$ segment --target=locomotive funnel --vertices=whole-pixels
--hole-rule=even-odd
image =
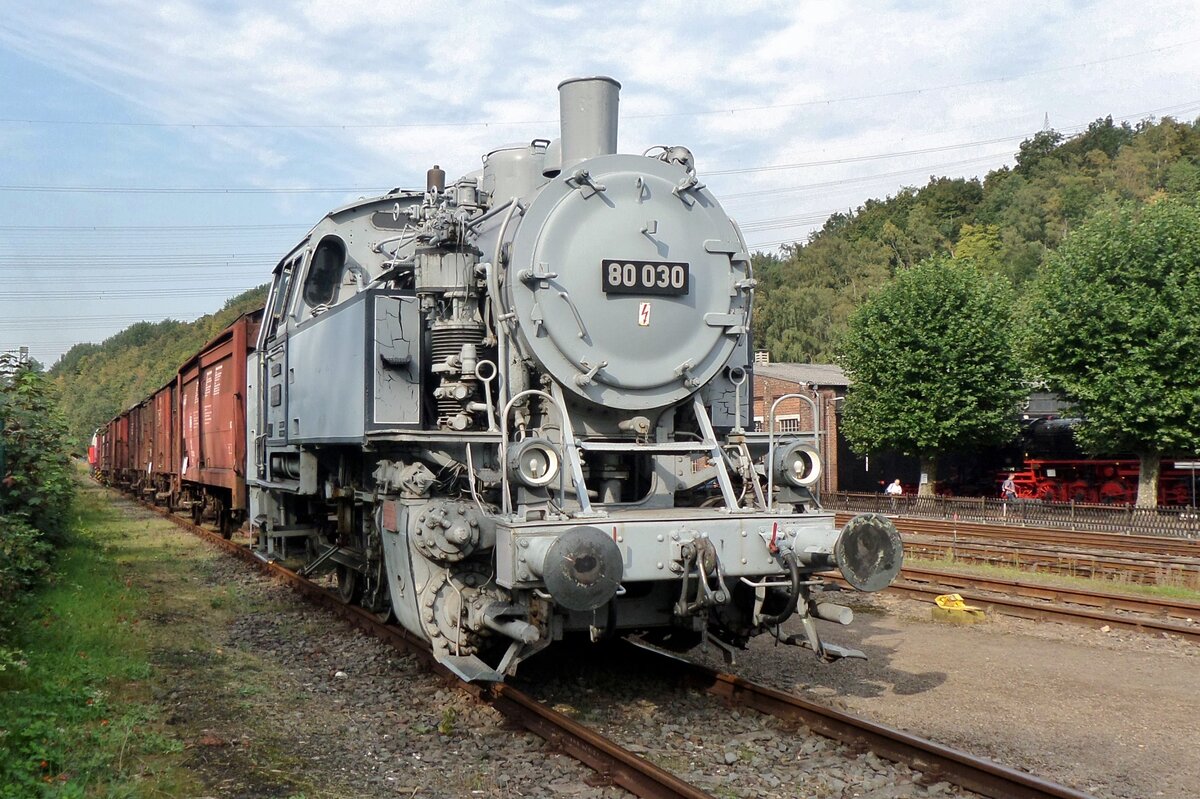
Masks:
[[[582,611],[593,610],[605,604],[615,595],[623,575],[622,557],[617,544],[600,529],[592,527],[576,527],[556,539],[547,552],[543,562],[542,575],[548,590],[558,604],[571,610]]]
[[[561,149],[561,167],[564,172],[576,163],[600,155],[617,153],[618,108],[620,84],[609,76],[568,79],[559,84],[560,101]]]
[[[870,592],[881,590],[889,585],[900,571],[903,560],[903,547],[900,535],[891,521],[880,514],[867,513],[857,515],[845,525],[834,547],[834,558],[843,576],[850,585],[858,590]]]

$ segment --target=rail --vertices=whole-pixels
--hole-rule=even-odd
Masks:
[[[243,544],[228,540],[166,510],[141,503],[177,525],[293,587],[303,595],[371,635],[415,656],[423,665],[457,687],[492,705],[496,710],[599,773],[603,781],[621,787],[640,797],[687,799],[712,799],[711,795],[540,702],[509,684],[465,684],[437,663],[426,645],[398,626],[381,622],[377,615],[359,607],[342,603],[333,593],[277,563],[265,561]],[[769,715],[805,724],[820,735],[875,751],[879,756],[946,779],[961,787],[995,799],[1090,799],[1088,794],[907,733],[691,662],[632,642],[629,651],[664,664],[673,679],[681,679],[729,703],[747,706]]]
[[[1103,505],[1069,502],[1050,502],[1035,500],[931,496],[906,496],[894,497],[874,493],[830,492],[823,495],[822,504],[828,511],[873,512],[883,514],[1079,531],[1130,533],[1181,538],[1200,538],[1200,509],[1192,507],[1169,507],[1141,508],[1130,505]]]
[[[330,591],[276,562],[263,560],[248,547],[236,541],[228,540],[164,509],[143,503],[147,507],[183,529],[285,583],[308,599],[367,633],[417,658],[423,666],[456,687],[489,704],[508,719],[541,737],[574,759],[598,772],[606,781],[624,788],[637,796],[658,799],[713,799],[711,795],[557,711],[542,704],[532,697],[509,684],[463,683],[449,670],[439,664],[426,644],[399,626],[382,622],[376,614],[357,606],[343,603]]]
[[[884,758],[939,777],[987,797],[1011,799],[1088,799],[1088,794],[906,732],[726,673],[716,671],[700,664],[632,642],[626,641],[631,657],[639,658],[638,664],[655,665],[671,676],[734,705],[749,707],[776,718],[803,724],[819,734],[855,747],[865,748]]]

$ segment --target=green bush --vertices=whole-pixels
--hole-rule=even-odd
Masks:
[[[31,369],[23,369],[0,381],[0,626],[20,596],[48,572],[53,549],[63,543],[67,533],[74,488],[66,442],[66,428],[50,383],[44,375]]]
[[[52,548],[40,532],[18,517],[0,516],[0,607],[12,605],[23,592],[36,583],[49,570],[48,562]]]
[[[3,472],[0,476],[0,516],[24,518],[28,524],[45,535],[52,544],[60,543],[65,534],[74,487],[68,456],[65,424],[50,382],[43,374],[24,368],[14,374],[10,380],[0,384],[0,420],[2,424]]]

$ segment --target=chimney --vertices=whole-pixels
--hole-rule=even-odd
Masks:
[[[559,84],[561,137],[561,161],[563,172],[579,162],[593,157],[617,152],[618,109],[620,84],[611,77],[598,76],[594,77],[568,79]]]

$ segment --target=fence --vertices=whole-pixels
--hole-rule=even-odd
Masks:
[[[1193,538],[1200,537],[1200,513],[1195,507],[1171,507],[1141,508],[1130,505],[1102,505],[1071,502],[930,496],[891,496],[871,493],[827,492],[822,494],[822,505],[827,510],[877,513],[942,519],[1085,531],[1109,532]]]

